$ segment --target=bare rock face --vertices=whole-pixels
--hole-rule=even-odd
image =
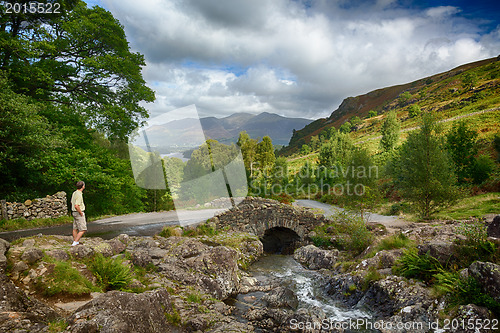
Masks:
[[[76,310],[68,320],[70,324],[68,331],[74,333],[105,332],[113,333],[132,332],[138,333],[161,332],[186,332],[171,322],[169,315],[174,316],[175,310],[169,293],[164,289],[159,289],[154,291],[137,294],[115,291],[109,292],[93,300]]]
[[[455,253],[455,244],[446,242],[433,242],[429,243],[426,243],[418,246],[418,255],[425,255],[427,252],[432,257],[439,261],[441,265],[446,265],[451,263],[457,260]]]
[[[338,250],[324,250],[317,247],[313,245],[307,245],[296,250],[294,254],[294,259],[310,269],[316,270],[324,268],[329,269],[333,267],[337,260],[338,254],[339,254]]]
[[[483,290],[498,302],[500,302],[500,265],[495,264],[490,262],[483,262],[477,261],[470,265],[468,269],[468,274],[476,279],[481,286]]]
[[[0,273],[0,332],[39,332],[46,331],[48,321],[60,319],[58,314],[54,310],[42,303],[32,298],[28,297],[22,292],[2,273]]]

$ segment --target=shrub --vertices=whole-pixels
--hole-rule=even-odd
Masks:
[[[466,240],[458,240],[454,242],[458,245],[456,248],[457,256],[462,267],[466,267],[476,260],[491,261],[495,261],[495,257],[499,257],[498,248],[493,242],[488,241],[487,228],[485,224],[477,220],[475,220],[468,222],[463,221],[456,228],[457,233],[466,237]]]
[[[479,306],[483,306],[491,310],[496,316],[500,315],[500,302],[498,302],[489,295],[484,293],[480,285],[477,280],[472,277],[468,277],[467,279],[460,280],[456,287],[453,290],[450,296],[450,303],[453,305],[459,305],[474,304]]]
[[[365,250],[373,241],[373,236],[368,229],[364,220],[360,216],[349,213],[344,210],[333,215],[332,219],[336,222],[328,226],[324,226],[325,229],[331,227],[334,234],[338,235],[338,238],[336,246],[346,250],[351,251],[356,255]]]
[[[48,332],[51,333],[64,332],[67,328],[69,326],[67,322],[64,320],[55,320],[57,321],[52,321],[48,322]]]
[[[412,104],[408,109],[408,114],[410,118],[413,118],[419,116],[421,113],[421,109],[418,105],[414,104]]]
[[[333,245],[330,241],[329,237],[319,236],[314,236],[310,237],[311,240],[316,247],[325,248],[327,248]]]
[[[89,280],[80,273],[77,269],[72,266],[70,262],[53,260],[52,258],[48,261],[52,261],[54,266],[53,269],[46,278],[40,278],[37,283],[37,287],[42,290],[43,293],[48,296],[52,296],[57,294],[64,293],[74,295],[78,295],[89,294],[90,292],[95,290],[95,288]]]
[[[373,110],[370,110],[368,113],[368,118],[372,118],[377,116],[377,112]]]
[[[194,228],[192,227],[187,228],[183,230],[182,236],[193,237],[199,236],[202,235],[210,236],[214,236],[218,234],[218,231],[212,226],[207,223],[206,223],[199,225]]]
[[[196,292],[191,292],[193,293],[188,293],[186,297],[186,301],[192,303],[200,303],[202,302],[202,298],[200,294]]]
[[[493,159],[486,155],[481,155],[475,159],[475,163],[472,169],[472,177],[475,184],[480,184],[484,182],[492,175],[495,168],[495,163]]]
[[[456,231],[457,233],[466,237],[469,244],[479,244],[487,241],[488,236],[487,233],[487,228],[485,224],[477,220],[473,220],[469,222],[464,221],[460,222],[459,226],[456,227]]]
[[[182,319],[178,311],[174,305],[173,303],[172,305],[172,309],[171,313],[165,312],[165,315],[168,322],[176,326],[178,326],[181,324],[182,320]]]
[[[409,203],[405,202],[398,202],[391,205],[389,212],[390,215],[398,215],[401,213],[410,213],[411,211],[411,206]]]
[[[132,274],[130,268],[124,264],[122,259],[118,258],[106,258],[101,254],[97,254],[88,266],[91,271],[97,279],[102,288],[106,290],[119,290],[124,288],[132,281]]]
[[[166,238],[173,236],[182,236],[182,234],[183,233],[179,232],[179,227],[177,226],[165,226],[158,235]]]

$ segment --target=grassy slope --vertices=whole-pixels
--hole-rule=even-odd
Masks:
[[[363,122],[356,131],[352,132],[353,139],[357,142],[373,139],[380,135],[379,131],[386,112],[394,110],[402,122],[402,129],[411,128],[417,126],[417,119],[408,119],[408,109],[413,104],[419,105],[423,111],[433,111],[442,120],[483,110],[500,107],[500,62],[493,58],[469,64],[464,65],[447,72],[439,74],[410,83],[376,90],[361,96],[347,98],[337,110],[327,119],[319,119],[296,133],[295,137],[291,141],[291,145],[283,150],[283,154],[290,155],[296,153],[302,144],[309,142],[311,136],[317,135],[323,130],[332,126],[338,128],[346,121],[355,116],[362,118]],[[480,139],[489,140],[499,130],[498,111],[489,115],[469,118],[480,133]],[[471,73],[477,76],[477,82],[472,90],[465,90],[462,86],[462,81],[466,73]],[[412,95],[407,102],[401,105],[398,98],[405,91]],[[368,119],[366,118],[370,109],[378,112],[379,116]],[[368,147],[376,147],[379,143],[371,142]]]

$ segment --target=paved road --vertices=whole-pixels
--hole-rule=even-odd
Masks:
[[[203,210],[183,211],[153,212],[149,213],[138,213],[116,216],[95,221],[88,223],[88,231],[85,236],[99,237],[106,239],[110,239],[120,234],[127,234],[133,236],[152,236],[160,232],[164,226],[173,225],[181,225],[183,226],[195,224],[205,221],[220,212],[225,211],[222,209],[201,209]],[[72,235],[72,224],[66,224],[66,225],[9,232],[4,232],[0,233],[0,238],[10,241],[23,237],[27,237],[42,233],[46,235]],[[400,219],[396,216],[385,216],[371,213],[368,217],[368,222],[375,222],[383,224],[388,228],[396,228],[404,226],[409,223]],[[312,200],[297,200],[296,205],[305,207],[322,209],[327,217],[342,209],[338,207]]]
[[[382,224],[388,228],[399,228],[404,226],[408,224],[408,222],[401,219],[397,216],[388,216],[372,213],[368,213],[367,218],[368,222],[378,223]],[[313,208],[321,209],[325,212],[324,215],[327,216],[332,215],[339,211],[343,210],[342,208],[312,200],[296,200],[296,204],[299,206]]]
[[[164,226],[173,225],[191,225],[205,221],[213,216],[223,210],[213,209],[202,209],[204,210],[182,211],[154,212],[148,213],[138,213],[116,216],[95,221],[88,223],[88,231],[85,236],[101,237],[105,239],[110,239],[122,233],[134,236],[151,236],[161,231]],[[72,224],[66,224],[66,225],[42,228],[5,232],[0,233],[0,238],[10,241],[19,238],[32,236],[41,233],[47,235],[72,235]]]

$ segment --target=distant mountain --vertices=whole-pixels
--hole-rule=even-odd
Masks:
[[[257,115],[245,113],[236,113],[224,118],[209,117],[201,118],[199,122],[197,119],[190,118],[172,121],[165,124],[157,125],[150,127],[146,131],[150,145],[157,147],[165,147],[169,146],[186,147],[198,145],[204,141],[205,137],[227,144],[237,142],[240,131],[245,131],[253,138],[261,138],[266,135],[270,136],[274,145],[286,145],[290,141],[294,129],[299,130],[311,122],[311,120],[302,118],[291,118],[285,117],[275,114],[265,112]],[[204,137],[201,134],[203,131]]]

